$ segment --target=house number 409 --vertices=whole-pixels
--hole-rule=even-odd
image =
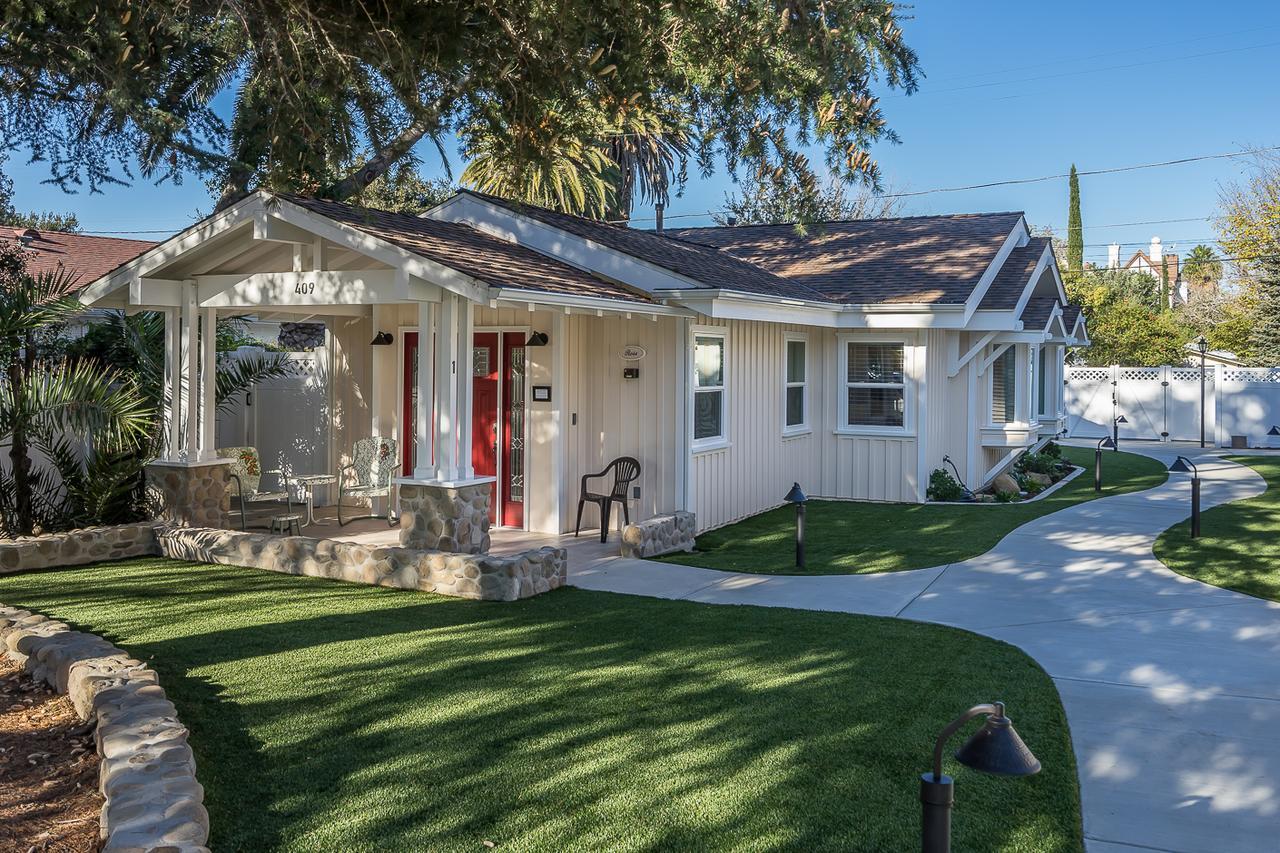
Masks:
[[[314,294],[315,288],[315,282],[300,282],[295,285],[294,290],[295,294],[306,295],[310,295]]]

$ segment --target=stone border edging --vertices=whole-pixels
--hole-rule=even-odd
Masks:
[[[99,823],[104,853],[162,849],[169,853],[206,853],[210,819],[203,805],[203,789],[195,777],[195,759],[187,742],[188,731],[178,720],[176,709],[159,685],[156,672],[101,637],[72,630],[64,623],[27,610],[0,605],[0,649],[35,679],[44,681],[60,693],[69,697],[80,719],[96,721],[95,740],[101,761],[98,787],[105,799]]]

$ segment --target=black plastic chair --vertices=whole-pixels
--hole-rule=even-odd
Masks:
[[[630,524],[627,497],[627,488],[640,476],[641,468],[640,463],[632,457],[620,457],[610,462],[602,472],[586,475],[581,478],[581,489],[574,535],[578,536],[581,524],[583,510],[585,503],[595,503],[600,509],[600,542],[607,542],[608,528],[614,502],[621,504],[625,522]],[[613,477],[612,486],[606,494],[589,491],[588,480],[607,478],[612,473]]]

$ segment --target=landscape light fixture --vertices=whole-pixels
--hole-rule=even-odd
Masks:
[[[392,333],[384,331],[378,331],[370,344],[372,346],[387,346],[393,344],[393,337]]]
[[[524,345],[527,347],[543,347],[548,345],[549,339],[548,335],[543,332],[533,331]]]
[[[1128,423],[1127,419],[1122,413],[1113,420],[1113,432],[1111,449],[1118,452],[1119,440],[1118,432],[1119,428],[1119,425]]]
[[[793,486],[785,496],[784,501],[795,505],[796,511],[795,550],[795,563],[797,569],[805,569],[805,557],[804,532],[807,497],[797,482]]]
[[[1098,443],[1095,453],[1095,469],[1094,484],[1095,492],[1100,492],[1102,489],[1102,460],[1103,456],[1102,452],[1104,448],[1114,449],[1115,445],[1112,438],[1104,436]]]
[[[1179,455],[1168,468],[1169,472],[1185,473],[1192,472],[1191,493],[1192,512],[1191,517],[1191,539],[1199,538],[1201,532],[1200,515],[1200,482],[1197,466],[1186,457]]]
[[[1209,349],[1209,344],[1206,338],[1202,335],[1195,340],[1196,348],[1200,354],[1200,445],[1202,449],[1206,447],[1205,432],[1206,388],[1206,356]]]
[[[942,761],[945,744],[958,730],[975,717],[986,715],[985,724],[955,754],[955,758],[963,765],[988,774],[1017,777],[1032,775],[1040,771],[1041,764],[1015,731],[1002,702],[974,706],[953,721],[941,732],[934,746],[932,771],[921,775],[920,799],[922,804],[922,853],[950,853],[951,811],[954,798],[954,779],[942,774]]]
[[[944,455],[943,459],[943,463],[950,466],[957,482],[961,486],[962,492],[962,499],[966,501],[973,501],[974,497],[973,493],[963,481],[955,464],[949,455]]]
[[[1267,432],[1266,447],[1273,449],[1280,447],[1280,426],[1273,425]]]

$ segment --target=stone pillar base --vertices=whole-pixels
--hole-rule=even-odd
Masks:
[[[399,484],[400,544],[406,548],[443,551],[466,554],[487,554],[491,544],[489,531],[493,481],[489,480],[462,484],[430,484],[419,481],[400,480]]]
[[[171,524],[188,527],[226,528],[229,509],[229,459],[216,459],[204,462],[175,462],[158,460],[145,466],[148,489],[159,504],[158,518]]]

